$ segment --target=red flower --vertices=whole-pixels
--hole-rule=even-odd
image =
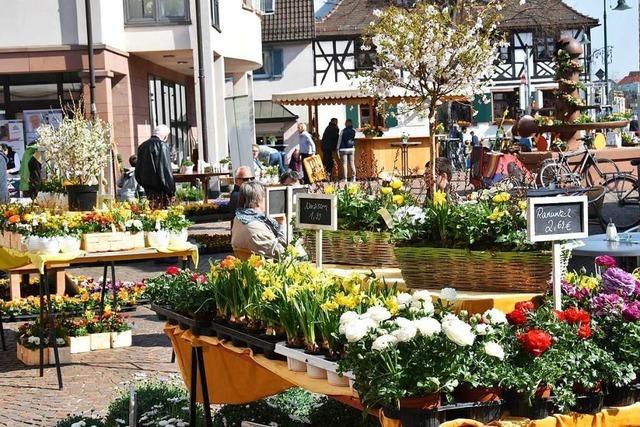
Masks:
[[[598,266],[606,268],[615,267],[617,267],[617,264],[616,260],[612,257],[608,255],[602,255],[595,258],[595,262]]]
[[[179,274],[180,270],[178,267],[174,266],[171,266],[167,268],[166,273],[172,276],[177,276],[175,275]]]
[[[516,309],[511,312],[506,314],[507,319],[510,324],[515,325],[523,325],[523,324],[527,323],[528,319],[524,310]]]
[[[552,343],[552,336],[545,331],[538,329],[532,329],[516,337],[526,351],[535,357],[539,357],[551,347]]]
[[[532,311],[536,308],[535,307],[534,303],[531,301],[522,301],[515,304],[515,310],[525,311],[524,312]]]
[[[560,320],[563,320],[570,324],[588,324],[590,321],[590,317],[589,313],[583,310],[579,309],[575,307],[571,307],[566,310],[559,315]]]
[[[194,282],[198,283],[203,284],[206,282],[206,276],[199,274],[196,273],[191,276],[191,280]]]
[[[592,335],[592,331],[589,323],[582,323],[579,328],[578,331],[578,336],[582,339],[587,339],[591,337]]]

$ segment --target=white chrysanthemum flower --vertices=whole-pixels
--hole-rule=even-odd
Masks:
[[[412,301],[412,295],[408,293],[404,292],[402,293],[401,293],[396,296],[396,300],[398,304],[400,309],[405,309],[409,307],[411,305]]]
[[[340,324],[345,324],[349,322],[354,320],[359,319],[359,314],[353,311],[346,311],[341,315],[340,320]]]
[[[499,344],[495,342],[488,342],[484,344],[484,350],[486,354],[490,356],[495,357],[501,360],[504,360],[505,355],[504,348]]]
[[[458,300],[457,292],[454,288],[448,287],[441,289],[440,294],[440,298],[441,300],[445,300],[450,302],[454,302]]]
[[[391,313],[387,308],[379,306],[372,306],[367,311],[371,319],[377,322],[381,322],[390,318],[391,318]]]
[[[352,343],[360,340],[366,336],[368,332],[369,328],[368,322],[361,320],[355,320],[345,325],[345,336],[348,342]]]
[[[431,317],[423,317],[423,318],[415,320],[414,324],[421,335],[426,337],[430,337],[434,335],[439,334],[442,329],[439,321]]]
[[[398,339],[395,336],[391,335],[383,335],[379,337],[372,343],[372,350],[379,351],[381,351],[394,344],[397,343]]]
[[[417,333],[417,329],[413,322],[409,321],[410,322],[396,330],[392,332],[392,335],[396,337],[399,342],[407,342],[414,338]]]
[[[460,346],[468,346],[472,345],[475,339],[475,335],[472,331],[471,325],[455,317],[445,318],[442,323],[442,329],[449,340]]]
[[[505,313],[497,309],[493,308],[484,312],[482,316],[483,321],[492,325],[507,324],[508,322]]]
[[[396,317],[398,318],[394,319],[395,322],[398,327],[402,328],[412,324],[412,321],[406,318],[402,317]]]
[[[490,325],[486,324],[477,324],[475,327],[475,331],[477,335],[485,335],[489,334],[493,332],[493,328]]]

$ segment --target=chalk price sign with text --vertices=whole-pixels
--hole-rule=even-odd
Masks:
[[[318,268],[322,268],[322,230],[337,231],[337,207],[335,195],[327,195],[298,193],[294,197],[294,202],[296,206],[296,226],[300,229],[308,229],[316,231],[316,264]]]
[[[560,196],[558,197],[540,197],[528,199],[527,216],[528,221],[527,228],[528,237],[531,242],[540,242],[549,241],[553,242],[552,251],[553,268],[552,272],[554,305],[557,310],[561,310],[561,291],[562,273],[561,258],[564,241],[588,237],[588,196]]]

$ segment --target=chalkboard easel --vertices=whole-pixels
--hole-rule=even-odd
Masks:
[[[296,208],[296,228],[316,230],[316,265],[318,269],[322,268],[322,234],[323,230],[337,231],[337,208],[335,195],[313,194],[298,193],[294,197]]]

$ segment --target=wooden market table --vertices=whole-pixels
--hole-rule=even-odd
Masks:
[[[358,170],[358,179],[370,179],[377,178],[381,170],[391,173],[395,170],[399,170],[404,168],[407,175],[415,171],[419,174],[424,172],[425,165],[431,158],[431,137],[411,137],[409,141],[411,149],[411,155],[406,157],[406,164],[402,164],[402,147],[399,145],[402,141],[400,136],[381,136],[383,137],[365,138],[356,138],[355,160]]]
[[[313,379],[307,376],[305,372],[294,372],[289,370],[285,361],[268,359],[264,355],[256,354],[249,348],[237,347],[231,343],[214,337],[196,336],[189,331],[173,325],[165,325],[165,332],[170,339],[177,358],[178,366],[185,383],[191,393],[192,421],[195,425],[195,401],[214,404],[244,404],[273,395],[295,386],[301,387],[314,393],[323,394],[362,411],[362,407],[357,394],[351,387],[340,387],[331,385],[324,379]],[[541,420],[531,421],[521,418],[507,418],[515,425],[526,427],[625,427],[639,425],[640,415],[640,403],[626,407],[606,409],[596,414],[582,414],[554,415]],[[441,423],[440,427],[479,427],[485,425],[475,420],[458,419]],[[383,427],[402,427],[399,420],[386,418],[381,410],[372,412],[378,416]]]
[[[175,182],[188,182],[194,187],[196,186],[196,182],[198,179],[202,181],[204,196],[204,203],[208,203],[208,191],[210,178],[216,176],[231,176],[231,171],[225,172],[211,172],[197,173],[197,172],[182,174],[183,173],[174,174],[173,176]]]

